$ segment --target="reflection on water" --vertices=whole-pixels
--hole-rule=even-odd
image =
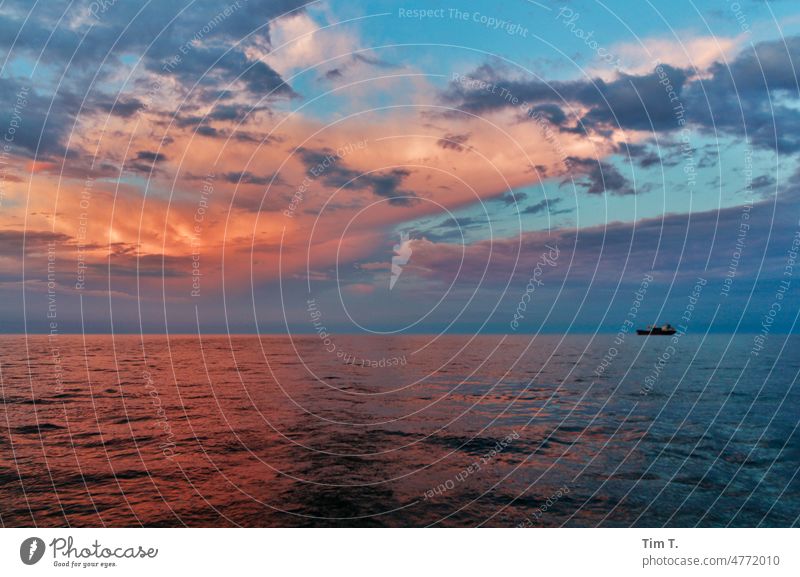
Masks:
[[[584,336],[523,338],[519,336],[447,337],[431,342],[427,337],[339,337],[336,346],[354,359],[407,359],[407,363],[360,364],[328,351],[317,336],[210,337],[60,336],[57,360],[45,337],[0,337],[2,412],[0,420],[0,519],[5,526],[206,526],[449,525],[528,526],[797,525],[800,512],[800,444],[796,357],[762,358],[742,371],[753,338],[718,336],[701,339],[687,335],[654,380],[650,377],[666,343],[657,337],[629,341],[596,377],[611,339]],[[796,351],[800,339],[791,336],[785,350]]]

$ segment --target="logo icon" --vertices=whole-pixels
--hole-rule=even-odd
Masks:
[[[412,253],[409,236],[408,232],[400,232],[400,244],[395,244],[393,250],[395,254],[392,258],[391,271],[391,275],[389,285],[390,292],[402,273],[404,265],[408,263]]]
[[[20,557],[23,563],[27,565],[33,565],[40,561],[45,552],[45,544],[43,540],[37,537],[30,537],[23,541],[20,547]]]

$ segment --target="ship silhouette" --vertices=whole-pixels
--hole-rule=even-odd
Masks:
[[[676,333],[676,329],[669,324],[666,324],[662,326],[648,325],[646,329],[637,329],[637,334],[649,336],[650,335],[672,335]]]

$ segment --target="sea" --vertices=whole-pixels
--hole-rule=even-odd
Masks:
[[[6,527],[331,527],[630,527],[787,527],[800,525],[800,354],[800,336],[770,335],[767,345],[756,351],[753,335],[685,335],[678,338],[601,335],[292,336],[282,335],[80,335],[0,336],[0,523]]]

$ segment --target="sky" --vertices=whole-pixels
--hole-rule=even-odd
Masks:
[[[0,10],[0,332],[341,333],[616,333],[629,317],[637,325],[685,320],[687,332],[797,333],[800,227],[800,85],[794,64],[800,57],[800,10],[793,1],[536,1],[433,3],[316,1],[3,1]]]

